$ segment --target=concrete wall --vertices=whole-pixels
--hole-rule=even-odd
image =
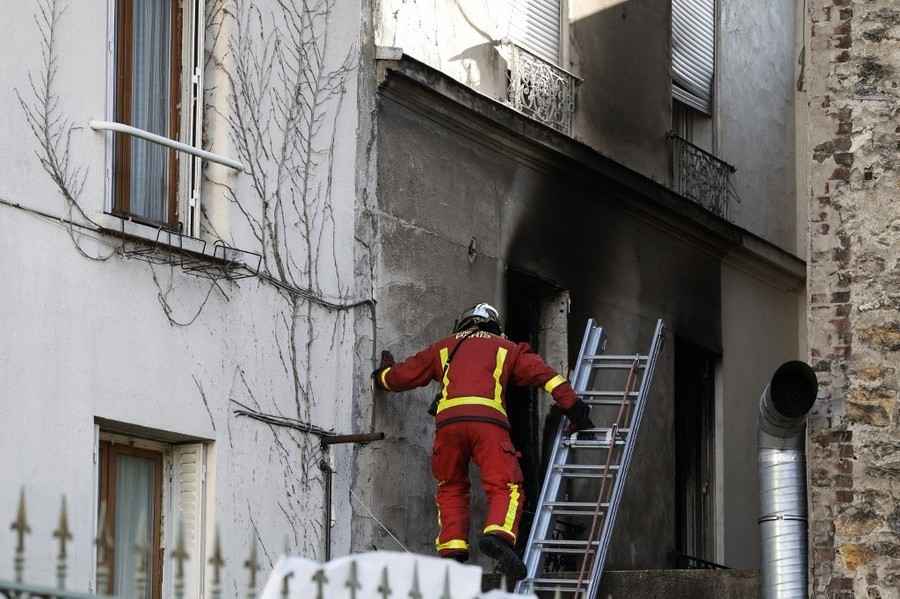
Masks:
[[[597,150],[634,170],[663,184],[670,182],[670,154],[665,136],[672,126],[671,114],[672,110],[670,65],[670,3],[650,0],[571,0],[570,5],[572,63],[571,68],[585,80],[579,92],[575,136]]]
[[[655,571],[609,571],[604,576],[600,592],[601,596],[611,599],[654,599],[660,597],[675,599],[717,599],[723,597],[731,599],[756,599],[759,595],[759,579],[757,571],[737,570],[677,570]]]
[[[795,64],[795,2],[760,2],[753,0],[720,0],[715,113],[717,143],[715,153],[738,169],[732,177],[735,192],[740,201],[732,204],[729,210],[734,222],[788,251],[796,252],[796,207],[798,203],[795,186],[795,163],[794,90],[796,81]]]
[[[236,67],[251,54],[234,52],[240,40],[259,51],[260,33],[285,38],[285,26],[297,16],[279,14],[276,3],[262,0],[243,7],[258,9],[260,20],[250,19],[251,12],[223,12],[222,2],[209,2],[207,101],[220,109],[207,111],[207,148],[249,162],[239,140],[248,133],[235,127],[236,111],[272,119],[266,142],[272,142],[272,154],[255,153],[248,172],[238,174],[216,167],[207,168],[203,200],[208,212],[203,228],[208,240],[219,235],[234,246],[264,253],[263,277],[213,285],[208,279],[122,255],[122,241],[98,231],[91,221],[110,223],[104,173],[107,136],[87,129],[88,120],[108,116],[107,9],[114,2],[60,3],[53,51],[59,63],[54,88],[60,115],[72,124],[70,164],[85,174],[83,191],[69,203],[39,162],[40,151],[15,93],[34,107],[27,75],[42,76],[40,34],[32,18],[39,5],[30,1],[5,5],[0,23],[0,74],[6,85],[0,93],[0,277],[4,282],[0,306],[0,419],[7,428],[0,442],[0,513],[12,520],[20,485],[24,486],[33,533],[28,546],[28,579],[36,583],[52,584],[51,536],[62,494],[66,496],[75,540],[70,548],[69,588],[85,590],[91,586],[97,487],[95,464],[95,418],[206,440],[210,458],[206,537],[218,525],[230,571],[223,584],[245,584],[240,567],[254,538],[259,545],[262,566],[267,570],[286,542],[306,556],[321,556],[324,528],[318,439],[234,415],[235,400],[255,410],[297,418],[346,433],[351,424],[354,359],[352,334],[358,309],[340,307],[367,295],[356,288],[353,277],[356,137],[356,74],[360,5],[340,1],[330,15],[313,18],[316,34],[329,40],[322,68],[336,91],[322,96],[316,111],[322,127],[311,138],[315,164],[300,151],[294,156],[279,155],[278,115],[267,112],[283,89],[274,83],[235,80]],[[349,548],[349,449],[335,451],[335,553]],[[279,248],[256,240],[252,223],[273,222],[269,206],[277,189],[286,209],[310,210],[313,220],[305,231],[295,219],[273,223],[287,239]],[[231,101],[252,86],[258,93],[250,104]],[[12,535],[1,535],[0,554],[12,555]],[[292,177],[304,175],[311,191],[301,195]],[[29,210],[76,221],[75,229]],[[286,276],[276,270],[276,252],[288,263]],[[3,561],[0,578],[11,579],[10,562]],[[174,523],[168,522],[163,541],[171,545]],[[287,126],[290,141],[302,129]],[[252,184],[266,179],[265,194]],[[290,176],[274,177],[280,165]],[[74,193],[74,170],[66,191]],[[311,263],[320,275],[298,266]],[[148,247],[130,242],[125,249]]]
[[[378,268],[378,344],[404,357],[445,335],[459,309],[480,300],[502,303],[506,268],[528,271],[569,291],[572,303],[569,325],[570,360],[577,348],[586,317],[592,316],[608,327],[610,353],[645,350],[657,317],[666,318],[670,340],[678,335],[715,352],[723,351],[724,329],[729,327],[724,398],[729,431],[747,426],[746,403],[748,378],[730,374],[742,370],[745,355],[790,355],[796,351],[796,329],[784,307],[796,296],[767,294],[765,284],[723,279],[720,257],[688,239],[622,210],[622,190],[615,183],[572,166],[523,158],[481,122],[478,136],[439,117],[447,107],[422,108],[405,100],[406,84],[399,84],[381,97],[378,114],[378,195],[381,212],[378,219],[382,248]],[[378,500],[377,506],[388,527],[412,550],[429,551],[436,531],[429,463],[433,425],[425,410],[436,389],[427,389],[376,398],[374,422],[389,435],[387,442],[360,452],[361,488]],[[620,568],[665,568],[675,547],[673,393],[673,342],[665,347],[626,494],[609,563]],[[752,452],[735,437],[726,459],[736,471],[725,490],[729,502],[754,493],[755,483],[739,474],[739,452]],[[748,289],[760,303],[755,309],[783,314],[783,321],[747,319],[730,297],[726,315],[724,293],[745,293]],[[383,530],[359,518],[359,547],[397,547]],[[750,530],[756,517],[754,511],[727,511],[725,530]],[[755,558],[755,537],[745,538],[742,552],[735,536],[731,559],[751,565]],[[468,248],[474,237],[478,256],[470,263]],[[388,473],[375,474],[375,464],[389,468]],[[754,335],[741,334],[752,327]]]
[[[733,262],[727,261],[722,268],[722,284],[723,360],[720,373],[721,392],[717,402],[717,428],[719,461],[717,471],[720,500],[719,526],[720,542],[718,559],[730,568],[759,568],[759,533],[757,521],[759,510],[757,462],[757,418],[759,397],[775,369],[784,362],[798,357],[797,337],[798,321],[797,293],[772,285],[771,281],[750,273]]]

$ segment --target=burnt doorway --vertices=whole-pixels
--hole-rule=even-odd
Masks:
[[[505,335],[514,342],[526,342],[556,369],[566,358],[568,297],[567,292],[541,279],[525,273],[509,270],[506,275]],[[546,466],[544,462],[547,451],[546,444],[549,438],[545,431],[551,426],[549,406],[550,400],[535,388],[509,386],[507,390],[507,409],[513,444],[521,454],[520,463],[524,479],[523,484],[526,500],[517,543],[517,549],[524,549],[534,516],[534,510],[542,485]]]
[[[697,567],[696,559],[715,561],[715,429],[716,366],[719,360],[719,355],[676,336],[675,343],[675,441],[676,483],[676,541],[679,554],[678,565],[684,567]]]

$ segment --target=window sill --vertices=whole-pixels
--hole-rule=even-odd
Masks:
[[[163,227],[156,227],[114,214],[105,212],[95,216],[93,220],[100,226],[104,233],[117,236],[132,241],[148,243],[172,250],[205,255],[206,242],[200,239],[181,234]]]
[[[238,279],[257,276],[261,265],[261,254],[228,246],[224,242],[218,241],[210,245],[204,240],[186,235],[160,227],[156,227],[104,212],[94,216],[93,220],[98,224],[102,233],[122,239],[123,243],[123,255],[143,260],[153,264],[178,265],[186,272],[210,278]],[[131,249],[124,249],[126,241],[139,246]]]

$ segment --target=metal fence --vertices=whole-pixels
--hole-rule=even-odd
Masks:
[[[729,204],[736,199],[731,182],[731,175],[736,171],[734,167],[676,134],[671,132],[668,136],[672,152],[673,178],[673,189],[678,193],[692,200],[711,212],[725,219],[729,219]]]
[[[566,134],[571,136],[574,116],[576,90],[581,81],[578,77],[528,51],[528,50],[510,41],[504,41],[501,45],[501,52],[508,64],[509,76],[507,95],[507,103],[520,112]]]
[[[245,580],[243,587],[236,585],[230,595],[241,595],[249,599],[328,598],[341,599],[472,599],[481,594],[482,568],[410,553],[376,552],[353,555],[322,564],[298,557],[285,556],[278,561],[261,590],[256,545],[254,541],[240,567],[247,572],[234,578]],[[104,529],[104,506],[100,508],[100,528],[95,539],[97,565],[96,574],[97,593],[78,592],[66,589],[69,556],[68,549],[73,539],[64,496],[56,529],[51,533],[56,543],[56,586],[33,584],[25,581],[26,541],[31,532],[24,491],[20,495],[16,516],[10,528],[15,537],[13,563],[14,581],[0,580],[0,596],[9,599],[109,599],[111,575],[109,564],[114,547],[112,537]],[[174,547],[166,557],[172,578],[172,596],[176,599],[194,599],[198,593],[194,589],[186,591],[186,565],[191,559],[179,524]],[[223,557],[218,533],[216,533],[211,556],[204,565],[205,587],[201,595],[214,599],[221,599],[226,562]],[[132,587],[135,591],[129,599],[159,596],[147,590],[150,579],[146,539],[136,539],[133,549],[137,557]],[[492,591],[492,599],[507,596],[506,592]],[[143,527],[139,521],[137,531]]]

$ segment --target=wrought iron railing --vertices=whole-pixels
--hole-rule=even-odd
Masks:
[[[506,102],[518,111],[568,135],[572,135],[576,92],[581,80],[576,76],[530,52],[526,49],[510,41],[504,41],[500,47],[501,53],[507,61],[509,77]]]
[[[729,219],[729,204],[736,199],[731,182],[731,175],[736,171],[734,167],[674,133],[669,133],[668,138],[671,145],[673,170],[673,189],[679,194],[692,200],[711,212],[725,219]]]
[[[287,555],[272,564],[272,572],[260,586],[258,573],[261,569],[255,542],[251,544],[248,557],[240,566],[246,573],[232,576],[233,582],[226,591],[222,588],[227,565],[222,553],[217,531],[211,554],[201,568],[186,572],[194,556],[189,555],[180,523],[174,545],[165,557],[172,578],[171,597],[163,588],[162,599],[197,599],[201,592],[193,577],[199,575],[205,578],[202,595],[211,599],[220,599],[225,591],[228,596],[255,599],[476,599],[481,596],[482,576],[480,568],[467,567],[451,561],[423,555],[378,551],[353,555],[323,563]],[[27,515],[24,489],[11,528],[15,537],[12,581],[0,579],[0,598],[11,599],[138,599],[156,594],[149,592],[151,569],[147,540],[138,533],[131,548],[136,557],[132,584],[133,596],[109,595],[113,573],[110,558],[114,549],[112,535],[104,529],[105,507],[100,508],[100,527],[95,542],[97,551],[96,594],[67,590],[69,546],[73,541],[64,497],[57,527],[52,533],[58,548],[56,555],[56,586],[26,583],[26,541],[32,530]],[[516,595],[494,592],[491,599],[537,599],[532,595]],[[146,530],[139,521],[136,530]]]

